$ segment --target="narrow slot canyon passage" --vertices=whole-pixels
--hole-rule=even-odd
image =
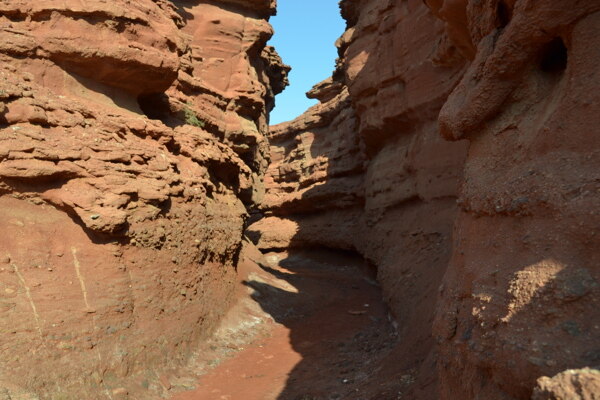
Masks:
[[[0,0],[0,400],[600,400],[600,53],[600,0],[84,0]]]
[[[263,248],[264,254],[255,249],[250,258],[244,250],[239,270],[239,296],[243,311],[236,309],[230,317],[234,325],[237,319],[246,320],[250,314],[262,322],[246,329],[247,340],[231,340],[226,329],[220,342],[213,345],[214,351],[204,350],[203,360],[208,367],[197,380],[195,390],[175,396],[171,400],[213,400],[217,399],[270,400],[398,399],[414,381],[414,370],[399,368],[393,357],[398,340],[397,324],[393,319],[376,279],[376,270],[358,253],[316,246],[279,248],[279,252]],[[338,0],[309,0],[301,3],[294,0],[279,0],[277,15],[270,20],[276,34],[269,42],[292,68],[288,75],[290,85],[277,97],[270,118],[272,132],[284,129],[311,106],[321,107],[318,94],[306,95],[312,88],[333,72],[338,51],[334,44],[343,33],[346,21],[341,18]],[[322,166],[306,164],[295,178],[294,185],[301,185],[305,174],[327,165],[327,154],[319,146],[326,137],[326,132],[314,132],[314,143],[309,137],[306,150],[321,162]],[[274,161],[267,171],[267,181],[274,177],[279,166],[277,153],[273,153]],[[256,241],[268,232],[256,233],[250,227],[250,235]],[[267,185],[266,199],[274,188]],[[325,188],[329,184],[326,179],[321,182]],[[307,30],[306,20],[312,20]],[[271,214],[267,207],[261,211]]]
[[[297,248],[263,249],[264,254],[254,247],[249,256],[249,244],[242,253],[242,260],[238,270],[238,306],[226,319],[234,326],[247,326],[241,337],[226,328],[218,331],[216,342],[202,350],[202,361],[207,367],[194,385],[197,389],[174,396],[171,400],[277,400],[390,399],[401,399],[404,390],[414,382],[414,370],[398,368],[392,357],[398,341],[397,328],[376,279],[376,270],[358,253],[310,245]],[[294,0],[279,0],[277,15],[270,20],[276,34],[269,42],[292,68],[288,75],[290,85],[276,99],[270,118],[272,124],[281,124],[280,128],[270,127],[273,132],[284,129],[311,106],[321,107],[317,96],[305,94],[333,72],[338,51],[334,44],[343,33],[346,21],[341,18],[338,1],[309,0],[301,3]],[[326,162],[327,155],[319,146],[326,137],[326,132],[315,132],[314,144],[308,139],[306,151]],[[305,173],[319,166],[306,165],[295,179],[294,185],[301,185]],[[274,177],[279,166],[276,152],[274,161],[267,171],[268,180]],[[266,232],[256,233],[250,228],[249,235],[257,242]],[[268,207],[259,207],[263,213],[272,214]],[[274,188],[267,185],[266,199]],[[306,20],[312,20],[311,26],[307,29]],[[261,323],[250,323],[254,317]],[[327,180],[322,180],[324,187],[328,186]]]

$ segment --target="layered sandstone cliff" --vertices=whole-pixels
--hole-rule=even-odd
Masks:
[[[434,346],[431,333],[437,291],[449,261],[452,242],[452,228],[457,212],[456,199],[468,142],[449,143],[438,134],[437,116],[445,100],[459,80],[464,67],[464,61],[459,59],[439,59],[451,51],[439,40],[445,28],[422,2],[342,2],[343,13],[348,22],[348,29],[337,43],[340,57],[333,77],[317,85],[308,95],[321,102],[293,121],[272,127],[270,133],[272,160],[265,181],[267,192],[263,205],[265,217],[248,228],[261,248],[321,246],[357,251],[377,269],[378,279],[398,325],[401,346],[396,349],[394,359],[389,361],[400,374],[414,377],[416,381],[405,394],[409,398],[435,398]]]
[[[321,102],[293,121],[268,129],[268,113],[290,70],[266,43],[272,32],[266,19],[275,12],[275,0],[142,0],[138,1],[0,0],[0,335],[0,399],[111,399],[164,397],[200,343],[210,336],[236,297],[236,272],[244,231],[264,250],[320,246],[357,252],[372,264],[397,325],[399,344],[389,358],[368,367],[402,380],[403,399],[513,399],[596,398],[600,380],[600,268],[600,175],[599,117],[600,1],[461,0],[342,0],[341,7],[348,28],[337,43],[340,58],[333,76],[308,93]],[[263,216],[245,231],[249,213]]]
[[[270,129],[272,162],[267,172],[263,218],[249,227],[250,234],[262,249],[320,246],[355,250],[372,262],[398,324],[400,342],[394,362],[399,371],[417,375],[407,398],[480,399],[529,399],[536,388],[536,398],[560,398],[560,393],[576,393],[589,399],[599,375],[592,372],[556,374],[568,369],[598,366],[600,279],[598,264],[599,195],[597,119],[598,92],[598,46],[593,32],[599,26],[600,2],[466,1],[347,1],[340,4],[349,27],[337,44],[341,58],[332,78],[316,86],[308,95],[320,99],[320,103],[295,120]]]
[[[273,1],[46,1],[0,0],[0,278],[0,357],[0,395],[15,398],[118,398],[128,392],[152,399],[167,390],[163,370],[185,364],[199,342],[209,335],[232,301],[235,272],[247,212],[263,195],[262,179],[267,167],[268,147],[265,135],[274,95],[285,87],[287,70],[273,49],[264,45],[273,32],[266,19],[275,11]]]

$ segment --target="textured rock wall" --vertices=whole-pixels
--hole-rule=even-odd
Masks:
[[[440,58],[451,52],[448,45],[440,42],[444,27],[421,1],[371,1],[341,3],[349,28],[337,42],[340,58],[332,78],[317,85],[308,95],[319,99],[320,103],[293,121],[272,127],[270,134],[272,159],[266,178],[265,217],[251,226],[250,230],[261,248],[317,245],[354,250],[366,257],[378,269],[378,278],[396,319],[402,346],[397,349],[394,360],[390,360],[401,373],[416,379],[407,398],[435,398],[432,325],[436,295],[450,257],[452,224],[456,216],[456,197],[466,151],[466,141],[454,143],[446,141],[438,134],[437,116],[446,98],[459,80],[464,67],[464,60],[457,58],[440,62]]]
[[[3,338],[0,348],[0,394],[20,398],[118,398],[127,392],[149,399],[159,395],[169,384],[165,371],[185,364],[200,340],[208,336],[232,300],[235,271],[247,211],[262,197],[268,147],[265,138],[268,110],[272,107],[274,94],[285,86],[287,69],[272,48],[264,46],[273,31],[265,19],[274,11],[274,2],[198,1],[5,1],[0,1],[0,331]]]
[[[521,1],[453,2],[430,2],[434,11],[446,21],[447,30],[462,38],[469,66],[460,83],[449,97],[440,114],[441,133],[449,139],[466,138],[471,142],[459,199],[460,210],[455,229],[453,255],[441,294],[435,332],[442,349],[441,368],[442,398],[529,399],[539,376],[553,376],[564,370],[600,366],[600,312],[599,225],[600,149],[597,132],[600,76],[598,70],[600,56],[597,30],[600,25],[600,1]],[[578,375],[568,372],[557,376],[553,381],[542,378],[535,398],[588,398],[598,384],[598,374],[589,373]],[[575,397],[573,390],[579,386],[581,397]],[[588,389],[580,387],[587,380],[591,383]]]
[[[399,370],[416,378],[407,398],[438,399],[529,399],[534,391],[537,399],[576,393],[590,399],[599,376],[592,370],[560,371],[598,366],[598,308],[600,285],[598,258],[599,195],[597,119],[598,93],[598,41],[593,34],[600,22],[600,1],[563,2],[435,0],[343,1],[340,5],[349,27],[337,44],[340,56],[333,78],[316,86],[309,94],[322,102],[295,120],[272,128],[272,165],[267,172],[264,217],[249,229],[261,248],[321,245],[358,251],[377,267],[378,277],[399,326],[401,342],[393,362]]]

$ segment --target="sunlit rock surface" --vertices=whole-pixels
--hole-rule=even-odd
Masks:
[[[0,1],[0,231],[0,325],[1,337],[0,393],[14,398],[118,398],[124,394],[154,399],[167,389],[161,381],[164,370],[185,365],[201,340],[207,339],[232,302],[235,273],[247,213],[264,194],[262,180],[268,164],[267,117],[275,93],[284,89],[287,70],[273,49],[264,45],[273,32],[265,18],[273,12],[271,2],[244,2],[243,8],[233,2],[151,1],[11,1]]]

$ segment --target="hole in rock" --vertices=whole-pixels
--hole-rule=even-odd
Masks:
[[[566,69],[568,61],[568,50],[561,38],[556,38],[545,46],[542,52],[540,63],[540,69],[545,72],[554,73],[560,73]]]
[[[512,18],[512,12],[509,7],[508,7],[504,1],[499,1],[497,5],[496,16],[497,14],[498,23],[500,28],[503,28],[507,26],[510,22]]]
[[[151,119],[160,120],[166,124],[170,116],[170,110],[168,98],[166,94],[162,93],[152,93],[150,94],[143,94],[138,97],[138,103],[142,111],[147,117]]]

